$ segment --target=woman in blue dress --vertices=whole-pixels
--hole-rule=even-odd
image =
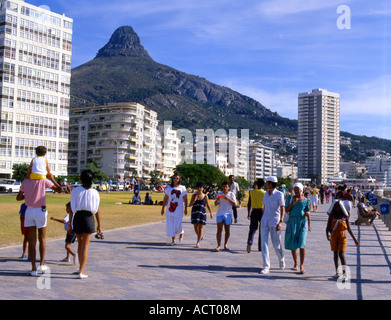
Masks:
[[[297,253],[297,249],[300,249],[300,273],[304,274],[305,271],[303,266],[305,257],[305,251],[307,231],[311,231],[310,226],[310,200],[303,195],[303,185],[300,183],[296,183],[293,188],[293,194],[287,197],[286,211],[289,215],[289,220],[287,223],[285,237],[285,247],[287,250],[291,250],[294,263],[292,270],[298,271]]]

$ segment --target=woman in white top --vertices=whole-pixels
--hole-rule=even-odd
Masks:
[[[70,200],[72,212],[69,218],[72,222],[68,228],[68,233],[75,232],[78,242],[78,255],[80,267],[79,270],[79,278],[83,279],[88,277],[84,272],[88,255],[88,249],[92,233],[95,231],[94,214],[98,223],[97,230],[98,235],[102,233],[99,208],[100,199],[98,191],[92,188],[93,175],[90,170],[83,170],[80,177],[82,185],[73,189]]]

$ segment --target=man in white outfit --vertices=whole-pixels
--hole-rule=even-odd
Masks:
[[[270,176],[265,179],[265,185],[267,190],[264,196],[263,202],[264,208],[264,213],[261,222],[261,246],[263,262],[263,269],[259,272],[267,275],[270,271],[270,260],[268,247],[269,233],[271,237],[272,243],[278,258],[280,270],[285,268],[285,261],[281,241],[281,230],[285,212],[285,204],[283,192],[276,190],[278,179],[274,176]]]

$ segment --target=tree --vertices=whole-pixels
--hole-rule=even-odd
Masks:
[[[14,179],[18,181],[23,181],[25,178],[28,172],[29,163],[24,163],[22,164],[14,164],[12,168],[13,170],[12,179]]]
[[[228,180],[226,176],[221,172],[221,170],[214,166],[207,164],[187,164],[185,163],[177,166],[175,172],[178,172],[182,176],[183,184],[189,187],[194,188],[198,181],[203,181],[205,187],[214,185],[220,185],[224,180]]]
[[[99,180],[103,180],[107,181],[108,179],[108,175],[101,170],[97,165],[95,162],[91,162],[87,164],[84,169],[90,170],[93,174],[95,179]]]
[[[150,171],[149,173],[151,177],[150,182],[152,183],[150,184],[156,185],[161,183],[160,175],[160,171],[156,170],[152,170],[154,171]]]

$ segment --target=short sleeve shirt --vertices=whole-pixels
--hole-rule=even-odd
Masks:
[[[75,213],[82,210],[89,211],[94,214],[98,211],[99,207],[100,199],[98,191],[94,189],[86,189],[80,186],[73,189],[71,195],[71,200],[70,198],[72,212]]]
[[[236,195],[240,190],[239,186],[237,182],[234,182],[228,186],[230,186],[230,191],[232,192]]]
[[[280,215],[281,213],[280,208],[281,206],[285,206],[285,202],[283,193],[279,191],[274,189],[271,195],[267,190],[263,198],[264,212],[262,219],[262,223],[266,223],[268,222],[270,227],[277,226],[281,218]]]
[[[216,216],[220,216],[225,214],[228,213],[232,213],[232,204],[227,200],[223,198],[221,198],[219,204],[218,210],[217,211]],[[236,204],[236,197],[234,193],[230,191],[226,194],[226,195],[235,202],[235,206]]]
[[[177,187],[173,187],[169,186],[165,189],[165,193],[169,198],[167,205],[166,211],[166,215],[169,216],[182,217],[184,212],[184,203],[183,198],[186,194],[187,196],[187,191],[185,187],[181,185]]]
[[[21,188],[20,186],[20,191],[24,192],[25,199],[25,203],[28,207],[35,208],[39,208],[46,205],[46,189],[52,188],[53,184],[52,182],[46,179],[37,180],[25,179],[22,183]]]

